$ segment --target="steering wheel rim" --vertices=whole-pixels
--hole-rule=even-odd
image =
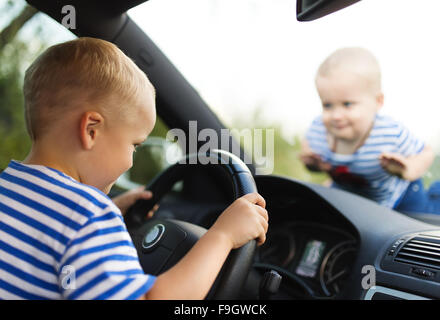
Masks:
[[[145,213],[152,209],[155,204],[159,202],[164,195],[169,192],[174,184],[184,178],[188,170],[188,165],[196,166],[196,170],[203,170],[207,165],[214,166],[218,173],[226,175],[232,184],[234,200],[248,193],[257,192],[257,188],[251,172],[241,159],[226,151],[214,149],[204,153],[188,154],[177,163],[169,167],[154,179],[146,188],[154,193],[150,200],[139,200],[128,210],[124,218],[128,231],[132,236],[142,263],[153,250],[144,250],[140,244],[147,237],[146,233],[156,226],[149,226],[145,219]],[[246,280],[256,249],[256,241],[252,240],[240,248],[231,251],[209,293],[207,298],[221,300],[234,299],[238,298],[242,286]],[[197,242],[206,229],[187,222],[168,220],[166,229],[175,230],[174,232],[183,232],[189,235],[190,241]],[[185,252],[178,252],[177,255],[183,256],[193,246],[179,245]],[[158,221],[162,226],[166,222]]]

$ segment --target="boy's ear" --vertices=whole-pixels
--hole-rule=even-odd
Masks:
[[[80,120],[80,138],[81,144],[84,149],[88,150],[92,149],[96,142],[96,140],[101,131],[103,127],[104,119],[98,112],[90,111],[86,111],[88,112],[83,113]]]
[[[384,102],[384,95],[381,91],[376,97],[377,105],[377,110],[378,110],[383,106]]]

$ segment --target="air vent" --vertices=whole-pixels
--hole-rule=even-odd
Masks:
[[[413,265],[422,266],[440,270],[440,239],[436,239],[425,237],[415,237],[409,241],[400,249],[393,261],[405,263]]]

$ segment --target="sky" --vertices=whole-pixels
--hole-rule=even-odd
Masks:
[[[438,40],[440,0],[418,0],[416,9],[413,0],[363,0],[347,8],[312,22],[297,22],[296,17],[295,0],[151,0],[128,12],[129,14],[157,44],[226,124],[231,124],[235,118],[250,116],[257,107],[262,107],[263,117],[268,123],[275,121],[282,125],[284,135],[303,134],[312,119],[320,114],[321,106],[314,84],[315,73],[320,63],[332,52],[341,47],[360,46],[372,51],[381,65],[385,103],[381,113],[389,115],[402,122],[420,138],[440,150],[440,100],[436,97],[440,87],[440,45]],[[421,19],[420,8],[424,9]]]

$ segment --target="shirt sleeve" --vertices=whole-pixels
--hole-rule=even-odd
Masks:
[[[399,136],[397,140],[397,153],[398,153],[406,157],[413,155],[419,154],[425,147],[425,143],[413,134],[404,126],[400,125],[400,131]]]
[[[100,300],[111,299],[121,300],[126,299],[137,299],[147,292],[152,286],[155,280],[155,276],[145,274],[140,265],[137,252],[127,231],[119,210],[115,207],[110,206],[102,215],[91,218],[77,233],[76,237],[70,241],[62,258],[58,272],[60,289],[64,298],[85,300],[94,299]]]
[[[306,133],[305,137],[308,143],[311,150],[325,158],[326,150],[328,147],[327,137],[327,133],[323,123],[321,117],[316,117],[312,122]]]

